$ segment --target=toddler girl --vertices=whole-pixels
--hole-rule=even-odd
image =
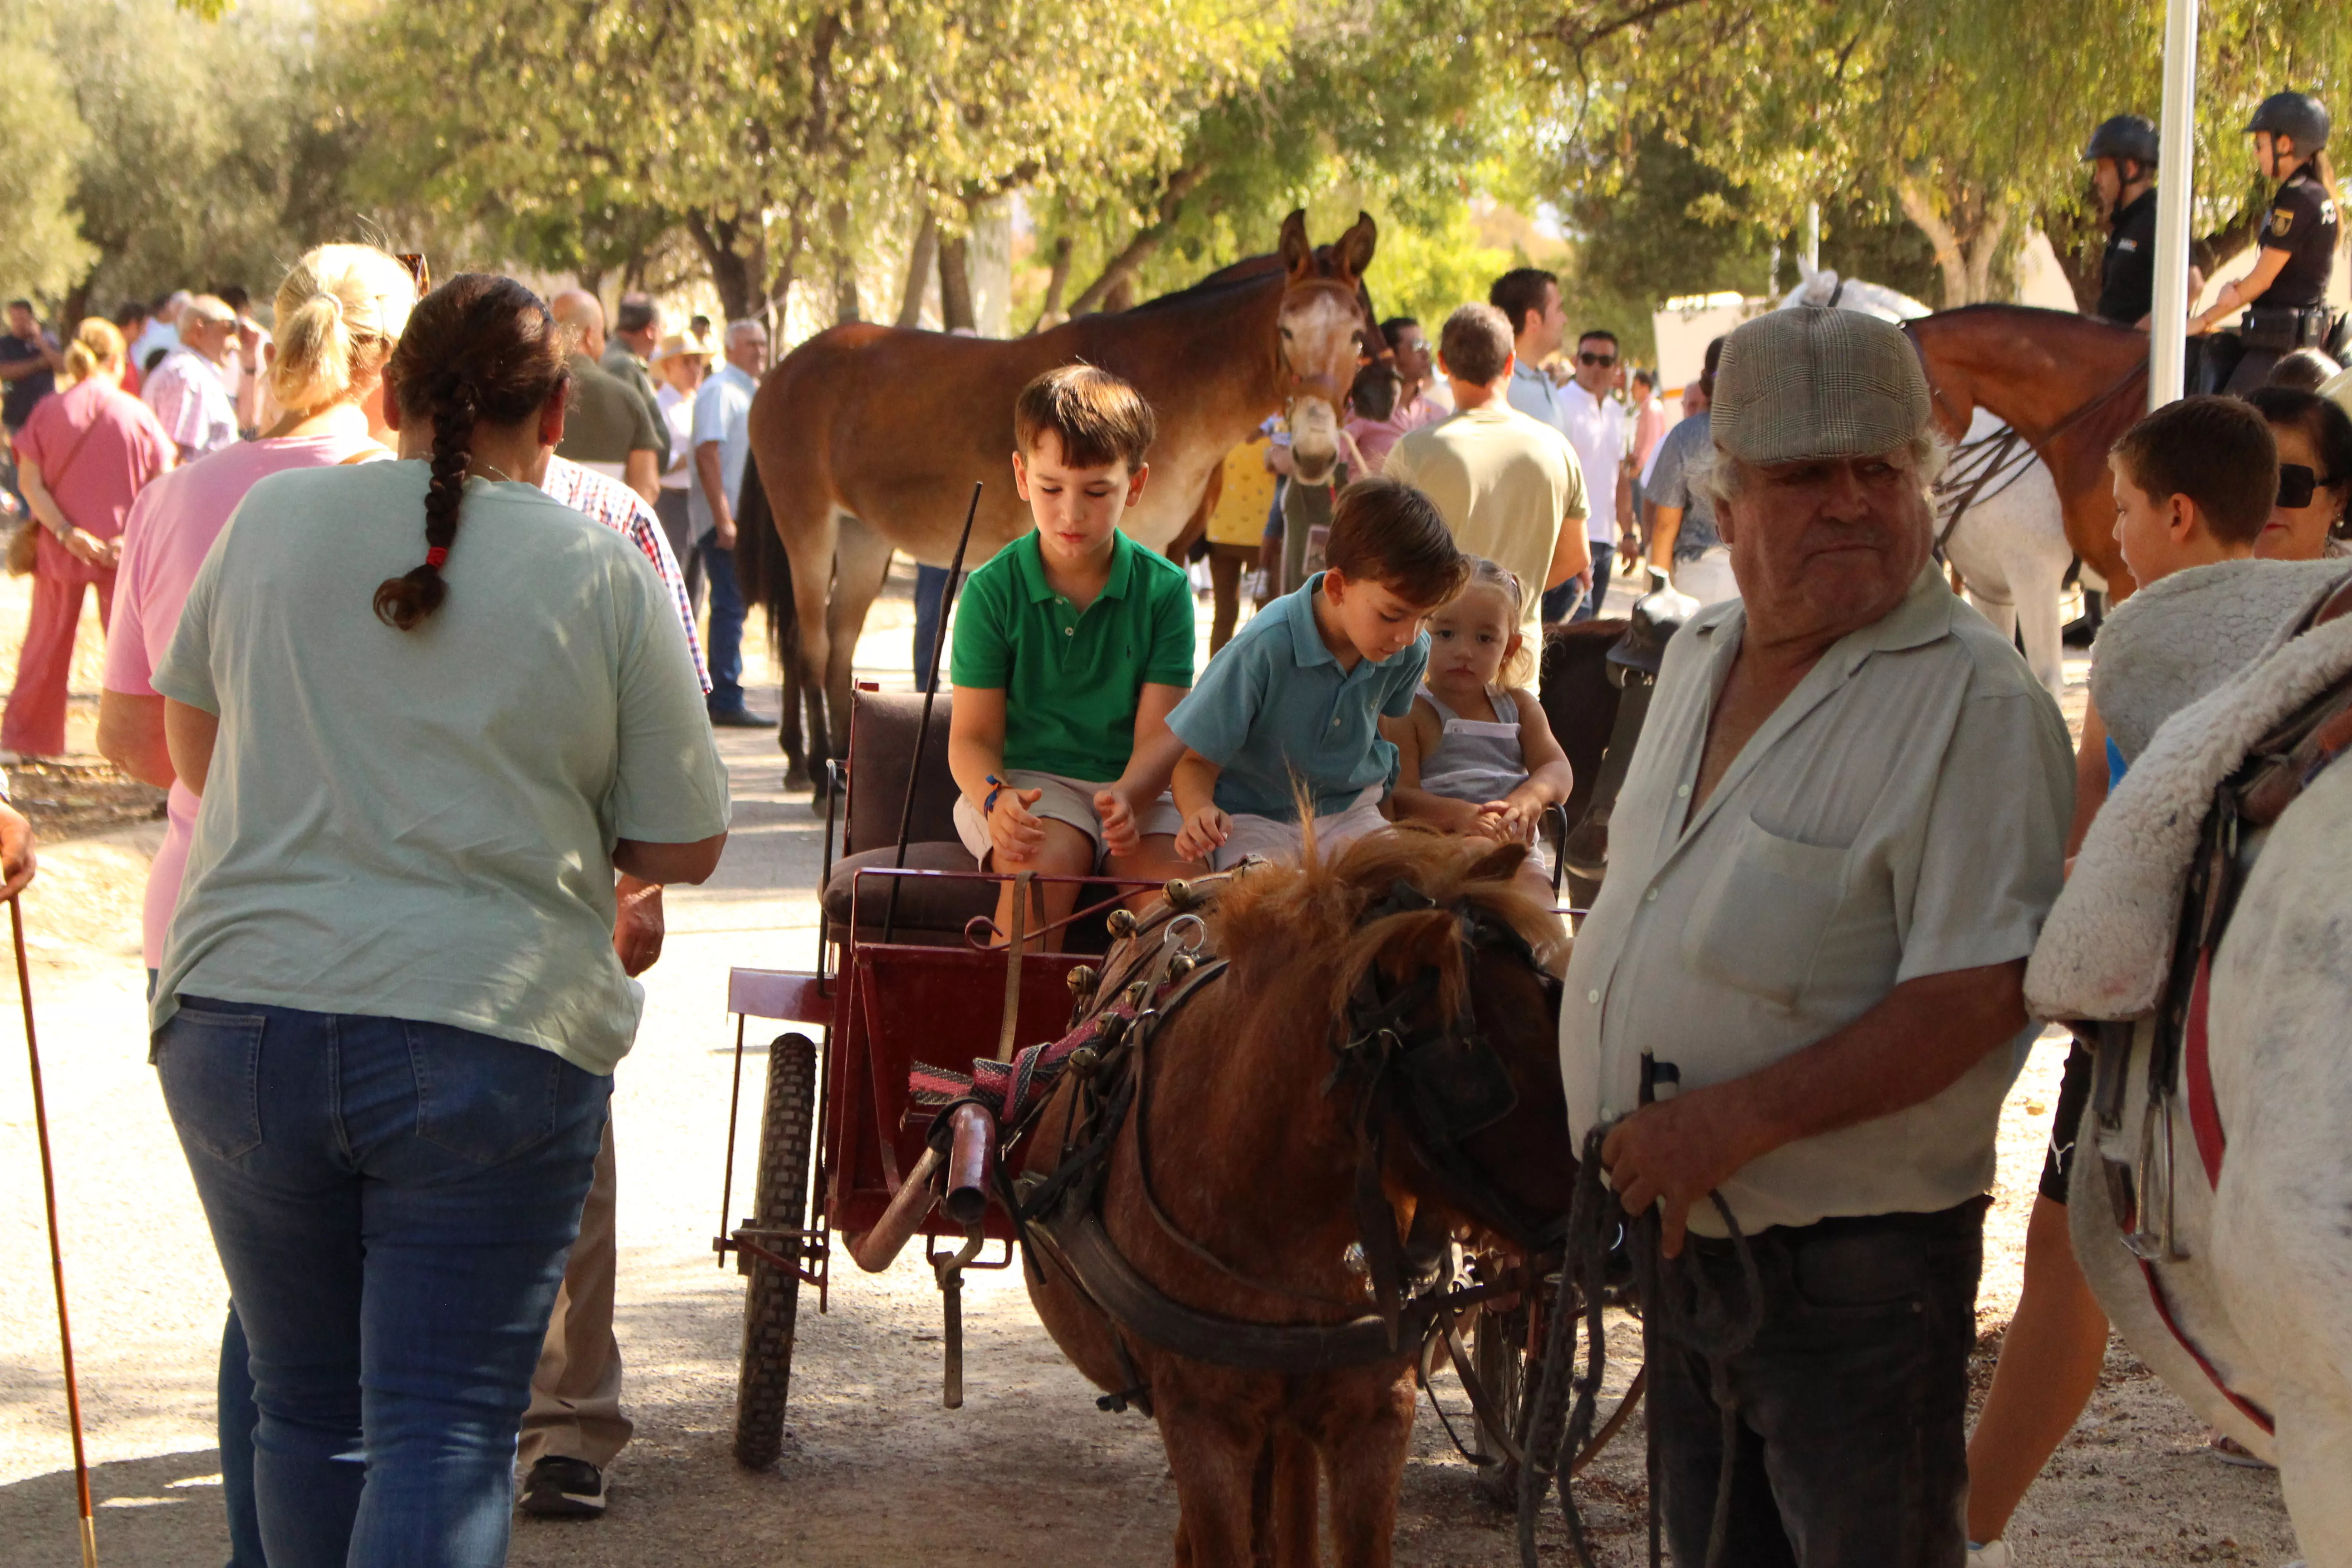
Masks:
[[[1533,693],[1522,684],[1533,675],[1537,658],[1519,630],[1526,589],[1515,574],[1490,560],[1477,559],[1465,589],[1426,618],[1432,646],[1426,675],[1409,714],[1386,728],[1401,752],[1394,798],[1397,819],[1421,821],[1452,834],[1534,845],[1545,808],[1569,797],[1572,770]],[[1528,861],[1528,874],[1549,886],[1539,849]]]

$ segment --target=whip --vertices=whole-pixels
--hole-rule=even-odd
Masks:
[[[48,1135],[21,909],[17,896],[8,898],[16,966],[20,989],[37,1134],[42,1169],[44,1195],[68,1415],[71,1432],[83,1568],[97,1568],[92,1504],[68,1317],[58,1224],[53,1163]]]

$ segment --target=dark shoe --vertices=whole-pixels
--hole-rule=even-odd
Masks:
[[[520,1500],[522,1511],[538,1517],[588,1519],[602,1517],[606,1506],[605,1479],[596,1466],[576,1458],[549,1455],[536,1461],[527,1476]]]
[[[744,707],[730,710],[712,710],[709,714],[709,721],[714,727],[769,729],[774,727],[774,721],[760,717]]]

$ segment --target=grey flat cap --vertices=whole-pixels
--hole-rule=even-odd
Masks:
[[[1719,449],[1749,463],[1763,465],[1818,458],[1873,456],[1903,448],[1930,426],[1930,396],[1917,353],[1900,328],[1863,312],[1812,307],[1771,310],[1738,327],[1724,345],[1712,403],[1711,439]]]

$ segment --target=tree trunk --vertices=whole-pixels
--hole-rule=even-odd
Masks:
[[[1062,303],[1069,275],[1073,245],[1069,237],[1065,235],[1055,241],[1045,298],[1039,315],[1029,331],[1031,334],[1060,323],[1065,318]]]
[[[739,219],[690,211],[685,218],[688,229],[709,268],[727,321],[747,319],[758,311],[766,295],[764,247],[755,237],[749,246],[738,248],[744,226]]]
[[[1165,241],[1191,193],[1205,179],[1211,171],[1208,164],[1192,164],[1177,170],[1170,178],[1159,204],[1159,219],[1138,233],[1069,306],[1069,314],[1074,317],[1103,307],[1107,297],[1123,281],[1128,281]]]
[[[1907,218],[1929,239],[1942,279],[1942,309],[1949,310],[1972,301],[1968,298],[1968,269],[1958,237],[1949,224],[1936,210],[1926,190],[1907,176],[1898,183],[1898,200]]]
[[[855,253],[850,244],[849,228],[850,216],[846,201],[837,198],[828,207],[827,217],[833,259],[835,323],[850,323],[862,320]]]
[[[939,250],[939,237],[935,215],[927,207],[910,251],[901,300],[895,325],[901,329],[912,329],[920,325],[920,313]]]
[[[1991,298],[1991,270],[2005,241],[2013,210],[2006,200],[1996,204],[1979,225],[1969,243],[1968,268],[1969,288],[1969,302],[1982,302]]]
[[[938,247],[938,267],[940,283],[940,311],[943,329],[950,331],[974,330],[976,325],[969,273],[969,239],[965,235],[941,236]]]

